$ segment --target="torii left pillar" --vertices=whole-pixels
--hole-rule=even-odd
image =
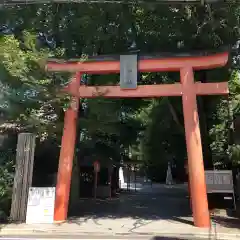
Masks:
[[[65,111],[64,126],[61,145],[59,163],[56,190],[56,198],[55,202],[54,221],[57,222],[61,222],[67,219],[68,207],[69,198],[70,192],[72,169],[74,154],[76,138],[77,123],[79,107],[79,97],[72,97],[70,107]],[[69,86],[70,90],[77,93],[80,85],[81,73],[76,73],[72,81]]]

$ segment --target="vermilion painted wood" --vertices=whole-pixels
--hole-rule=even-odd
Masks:
[[[207,83],[200,83],[198,82],[194,84],[195,90],[196,95],[225,95],[229,94],[229,92],[228,83],[226,82]]]
[[[150,85],[141,85],[136,88],[138,89],[130,90],[123,90],[118,86],[101,86],[97,87],[91,86],[80,86],[78,96],[84,98],[94,98],[98,96],[102,96],[106,98],[133,98],[140,97],[147,98],[151,97],[151,98],[163,96],[178,96],[182,95],[182,88],[180,83],[178,84],[172,84]]]
[[[174,71],[178,71],[182,68],[186,66],[191,66],[195,70],[206,69],[210,69],[225,66],[228,60],[228,54],[227,52],[221,53],[213,55],[208,56],[194,57],[179,57],[154,59],[144,60],[140,60],[138,66],[138,70],[141,72],[151,72]],[[119,73],[120,69],[120,61],[105,61],[101,62],[87,61],[86,62],[64,63],[48,62],[46,66],[46,71],[63,72],[78,72],[96,74],[100,74]]]
[[[123,90],[118,86],[100,86],[96,87],[92,86],[80,86],[79,91],[76,96],[83,98],[94,98],[100,96],[107,98],[138,98],[136,97],[145,98],[161,97],[168,96],[182,96],[183,92],[182,85],[177,83],[173,84],[149,85],[140,85],[137,89],[131,90]],[[218,83],[195,83],[193,91],[194,91],[196,95],[225,95],[229,93],[228,88],[228,84],[225,82]],[[76,94],[68,89],[65,89],[74,96]]]
[[[203,161],[202,148],[200,132],[198,112],[197,106],[196,93],[194,90],[195,86],[194,82],[193,69],[189,66],[184,67],[186,68],[181,69],[180,74],[183,91],[182,101],[183,103],[183,110],[186,142],[187,150],[188,162],[188,166],[190,185],[191,201],[193,214],[194,218],[194,222],[195,226],[200,227],[210,227],[210,217],[208,207],[207,193],[206,190],[205,177]]]
[[[73,96],[72,101],[70,106],[65,113],[63,134],[62,137],[61,147],[59,161],[57,180],[56,191],[55,205],[54,214],[54,219],[57,223],[63,221],[67,219],[68,207],[70,190],[72,171],[72,167],[75,148],[76,134],[77,128],[77,124],[79,105],[79,99]],[[80,83],[80,73],[76,73],[74,78],[70,86],[70,88],[73,93],[78,90]]]

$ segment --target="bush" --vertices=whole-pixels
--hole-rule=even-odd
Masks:
[[[6,218],[9,214],[10,209],[11,205],[12,189],[13,184],[14,174],[13,162],[11,160],[10,162],[6,162],[5,164],[0,165],[0,218],[1,220],[6,219]]]

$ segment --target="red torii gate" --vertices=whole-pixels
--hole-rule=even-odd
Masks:
[[[138,65],[138,71],[145,72],[180,71],[180,83],[171,84],[145,85],[138,86],[137,89],[127,90],[121,89],[120,86],[100,86],[96,87],[90,86],[80,86],[80,82],[81,74],[85,73],[94,74],[99,74],[120,73],[120,60],[87,61],[81,62],[66,62],[64,63],[49,61],[46,66],[46,71],[65,72],[72,72],[76,75],[66,89],[73,97],[71,105],[65,114],[63,135],[60,156],[56,192],[55,209],[55,213],[54,217],[55,221],[65,221],[67,216],[72,168],[76,135],[76,128],[79,105],[79,98],[93,98],[100,95],[106,98],[149,97],[176,96],[182,96],[186,140],[188,159],[188,166],[192,204],[192,208],[194,220],[194,225],[198,227],[210,227],[210,218],[208,206],[204,170],[201,139],[200,132],[196,96],[199,95],[227,95],[229,92],[227,82],[211,83],[206,83],[194,82],[194,70],[209,69],[225,66],[228,60],[228,52],[216,54],[215,55],[203,56],[177,57],[147,59],[139,60]]]

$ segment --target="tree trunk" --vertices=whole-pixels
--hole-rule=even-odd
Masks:
[[[210,146],[209,130],[207,122],[207,108],[208,104],[207,100],[203,97],[202,96],[198,96],[197,101],[198,99],[199,116],[199,120],[201,132],[202,145],[203,151],[204,166],[206,170],[208,169],[212,169],[213,167],[213,163],[212,152]],[[207,75],[205,71],[201,71],[203,72],[200,72],[200,77],[203,83],[206,83],[207,81]]]
[[[178,126],[179,127],[179,131],[183,134],[185,134],[184,129],[183,123],[182,125],[179,119],[178,115],[173,105],[168,97],[165,99],[167,99],[167,103],[171,114],[173,118],[173,119]]]

